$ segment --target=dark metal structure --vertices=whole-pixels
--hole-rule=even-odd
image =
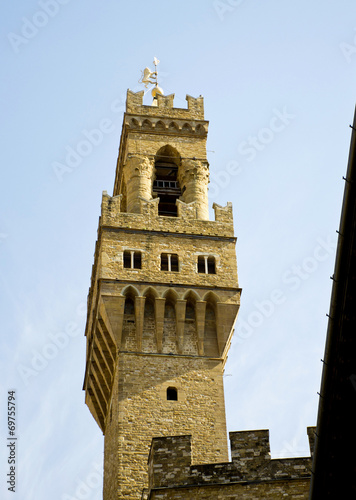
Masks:
[[[349,500],[356,499],[356,301],[356,110],[355,112],[343,201],[334,274],[324,359],[315,443],[310,491],[310,500],[338,499]]]

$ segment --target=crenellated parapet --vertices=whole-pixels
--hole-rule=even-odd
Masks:
[[[149,480],[149,488],[143,492],[142,499],[148,500],[161,499],[159,500],[185,498],[195,499],[236,498],[272,499],[295,498],[308,499],[309,485],[311,473],[311,457],[296,458],[270,459],[269,430],[255,430],[253,431],[230,432],[230,437],[232,461],[227,463],[192,465],[192,457],[193,451],[190,435],[153,438],[148,462]],[[310,438],[315,432],[315,427],[310,427],[307,432]],[[183,490],[185,496],[179,496]]]
[[[143,105],[143,92],[134,93],[128,90],[127,97],[126,111],[124,117],[114,189],[114,195],[123,194],[126,188],[133,192],[134,181],[131,188],[127,187],[128,177],[125,173],[127,163],[129,156],[141,156],[142,154],[157,167],[156,161],[171,162],[181,171],[183,162],[190,160],[195,161],[196,167],[201,168],[203,174],[208,166],[206,155],[206,142],[208,130],[208,121],[204,120],[204,103],[202,97],[195,98],[191,96],[186,97],[188,104],[187,108],[174,108],[174,95],[165,96],[158,94],[153,105]],[[161,152],[168,147],[172,149],[175,158],[170,160],[165,153]],[[182,185],[181,190],[182,200],[186,202]],[[143,196],[149,200],[152,196],[152,185],[150,195]],[[162,171],[156,168],[155,174]],[[205,183],[203,190],[207,191]],[[194,201],[190,198],[188,202]]]
[[[204,101],[202,96],[195,98],[189,95],[186,96],[187,104],[187,108],[176,108],[173,106],[174,102],[174,94],[166,95],[157,94],[157,101],[156,105],[144,105],[143,103],[144,91],[133,92],[129,89],[127,90],[126,109],[126,113],[144,115],[144,114],[161,117],[167,115],[178,118],[185,117],[188,119],[204,120]]]
[[[100,226],[106,227],[141,230],[156,230],[171,233],[199,234],[209,236],[234,237],[234,230],[232,205],[229,201],[224,208],[214,203],[215,221],[210,221],[205,218],[206,205],[197,201],[190,201],[176,200],[177,216],[173,219],[170,217],[159,216],[158,210],[159,198],[147,199],[145,196],[135,197],[133,201],[128,201],[130,207],[134,208],[137,212],[129,212],[122,210],[123,200],[123,194],[111,197],[105,190],[102,196]],[[142,193],[148,195],[143,191],[147,188],[142,180],[136,180]],[[202,217],[197,217],[198,213]]]

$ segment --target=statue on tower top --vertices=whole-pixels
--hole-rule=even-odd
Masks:
[[[151,69],[147,67],[142,71],[141,72],[141,77],[139,81],[139,83],[140,83],[144,84],[147,89],[149,84],[154,85],[152,89],[151,93],[154,99],[155,98],[157,93],[163,95],[163,90],[158,85],[158,79],[157,66],[160,62],[155,56],[153,62],[155,66],[155,71],[151,71]]]

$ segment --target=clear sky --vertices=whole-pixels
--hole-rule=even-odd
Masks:
[[[141,90],[138,82],[143,68],[152,65],[154,55],[159,59],[160,82],[166,94],[175,93],[175,106],[184,108],[186,94],[205,97],[205,116],[210,122],[208,144],[211,179],[209,204],[233,202],[240,285],[243,289],[240,313],[226,369],[225,397],[229,430],[270,428],[272,456],[304,456],[309,453],[305,427],[315,425],[329,304],[339,220],[356,94],[356,1],[212,0],[170,1],[21,0],[4,3],[0,22],[2,73],[1,107],[2,147],[0,230],[1,336],[0,360],[2,369],[1,416],[1,497],[31,500],[100,500],[103,437],[84,403],[82,388],[85,362],[85,313],[102,191],[112,192],[126,89]],[[16,494],[7,492],[6,403],[9,389],[16,389],[18,470]],[[101,127],[103,133],[89,151],[81,147],[86,135]],[[67,156],[73,149],[82,153],[69,165]]]

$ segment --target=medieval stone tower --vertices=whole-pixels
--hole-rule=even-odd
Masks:
[[[104,459],[104,500],[139,499],[148,482],[147,464],[152,437],[192,435],[192,463],[226,462],[228,457],[223,384],[223,371],[239,306],[240,292],[238,285],[231,203],[224,207],[214,204],[215,220],[210,222],[208,212],[208,191],[209,173],[206,151],[208,123],[204,118],[203,98],[187,97],[187,109],[173,107],[173,95],[156,95],[152,105],[143,105],[143,91],[136,93],[128,91],[113,196],[104,191],[88,301],[86,370],[84,384],[87,405],[105,436]]]

